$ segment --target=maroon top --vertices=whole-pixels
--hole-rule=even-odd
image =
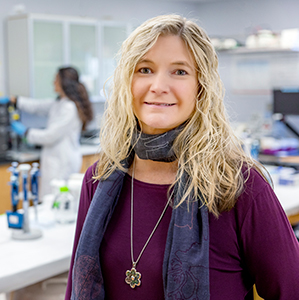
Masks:
[[[130,222],[131,218],[130,213],[131,203],[131,177],[126,174],[123,187],[120,197],[121,201],[117,204],[107,228],[100,249],[100,259],[105,289],[105,299],[147,299],[164,300],[162,269],[163,260],[168,228],[170,222],[172,209],[169,206],[166,212],[150,241],[144,251],[136,267],[137,271],[141,273],[141,286],[133,289],[125,282],[125,271],[132,268],[132,264],[130,246]],[[133,236],[134,260],[135,262],[141,250],[149,237],[167,202],[167,195],[168,185],[158,185],[145,183],[134,179],[134,203]]]
[[[252,170],[244,191],[231,211],[222,213],[218,219],[209,213],[210,247],[209,255],[210,273],[210,300],[252,299],[252,287],[255,282],[259,294],[266,299],[275,299],[286,300],[299,299],[299,246],[288,220],[272,189],[256,171]],[[162,263],[167,231],[171,213],[171,207],[167,212],[137,265],[137,269],[142,275],[142,285],[133,290],[124,282],[125,271],[131,268],[130,243],[130,188],[131,180],[130,176],[126,175],[120,200],[117,205],[106,231],[100,251],[103,276],[107,299],[129,299],[133,297],[137,299],[164,299],[162,277]],[[144,201],[134,201],[134,259],[136,259],[164,206],[166,199],[167,185],[154,185],[134,180],[134,199],[140,199]],[[71,268],[73,264],[74,255],[85,218],[93,195],[97,186],[97,182],[93,183],[92,176],[92,166],[86,172],[82,187]],[[69,279],[65,300],[69,300],[71,292],[71,276]],[[143,287],[145,296],[136,293],[143,293]]]

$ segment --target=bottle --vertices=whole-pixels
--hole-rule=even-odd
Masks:
[[[67,186],[62,186],[59,193],[55,198],[53,205],[53,209],[55,210],[55,218],[56,222],[62,224],[71,223],[75,221],[76,217],[75,200],[71,193],[70,194],[69,190]]]

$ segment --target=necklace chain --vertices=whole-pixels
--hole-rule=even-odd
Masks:
[[[133,277],[136,276],[135,273],[139,274],[139,278],[142,277],[140,273],[135,270],[136,266],[140,259],[144,251],[152,237],[157,228],[165,213],[170,201],[171,197],[170,196],[168,200],[157,222],[147,240],[139,254],[135,262],[134,260],[133,245],[133,217],[134,197],[133,189],[134,187],[134,179],[135,163],[135,159],[133,162],[132,178],[131,185],[131,225],[130,232],[131,252],[132,267],[131,271],[127,271],[126,274],[128,276],[128,275],[132,276],[132,270],[134,272],[135,272]],[[139,284],[132,285],[132,282],[129,280],[126,277],[126,282],[134,289],[135,285],[139,286],[141,282],[139,282]]]

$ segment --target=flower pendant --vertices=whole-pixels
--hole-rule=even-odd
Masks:
[[[141,282],[141,273],[137,272],[137,271],[133,266],[132,269],[126,271],[126,275],[125,282],[130,285],[131,288],[135,288],[135,286],[140,286]]]

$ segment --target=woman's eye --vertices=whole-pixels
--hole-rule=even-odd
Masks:
[[[176,70],[175,73],[177,75],[185,75],[188,73],[184,70]]]
[[[139,72],[143,74],[150,74],[151,72],[152,71],[148,68],[143,68],[139,69]]]

